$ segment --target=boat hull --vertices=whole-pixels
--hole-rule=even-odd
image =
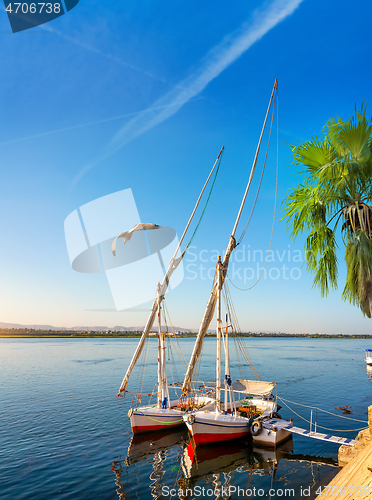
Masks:
[[[184,412],[172,409],[165,409],[150,407],[143,407],[141,408],[133,409],[130,416],[131,426],[133,434],[139,434],[148,432],[159,431],[167,429],[172,429],[184,425],[182,416]]]
[[[201,406],[205,409],[213,408],[215,400],[211,397],[197,395],[190,398],[190,401],[185,401],[175,400],[170,402],[170,408],[165,409],[152,406],[147,406],[129,410],[128,416],[129,415],[133,434],[139,434],[149,432],[172,429],[180,426],[184,426],[183,415],[186,412],[180,408],[188,408],[191,404]]]
[[[190,415],[184,415],[184,420],[192,436],[196,446],[206,445],[226,441],[231,441],[239,439],[243,439],[251,436],[253,443],[265,446],[272,447],[284,442],[291,437],[291,432],[280,428],[274,428],[268,424],[267,428],[264,421],[260,432],[256,435],[252,435],[248,423],[248,419],[239,416],[227,415],[209,412],[197,412]]]
[[[262,430],[260,434],[256,436],[252,436],[253,443],[263,446],[271,447],[276,446],[286,441],[291,438],[292,434],[290,431],[283,429],[279,429],[275,430],[266,428],[264,423]]]
[[[230,415],[217,414],[214,412],[196,412],[192,414],[184,416],[185,422],[197,446],[210,444],[218,442],[240,439],[247,437],[249,434],[248,420],[241,417],[237,417]]]

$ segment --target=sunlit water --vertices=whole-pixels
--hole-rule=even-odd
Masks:
[[[179,488],[189,489],[182,498],[239,498],[237,488],[252,491],[251,498],[258,498],[258,488],[268,497],[270,487],[277,491],[271,498],[283,498],[279,493],[286,488],[293,488],[296,494],[290,498],[315,498],[317,488],[328,483],[339,470],[331,462],[337,460],[337,445],[295,435],[285,447],[276,451],[254,448],[238,443],[198,449],[195,457],[186,432],[181,430],[169,435],[156,435],[133,442],[128,450],[132,436],[127,413],[131,403],[131,396],[122,401],[116,394],[138,339],[79,339],[12,340],[2,339],[0,345],[0,499],[43,499],[60,498],[83,499],[135,499],[172,498],[166,493],[179,493]],[[367,341],[354,339],[256,339],[245,339],[256,368],[263,380],[276,381],[278,395],[291,401],[320,407],[340,415],[336,407],[351,406],[351,418],[367,421],[367,409],[372,400],[372,383],[363,361]],[[318,424],[333,430],[328,433],[353,437],[358,433],[345,431],[367,426],[362,423],[313,412]],[[215,339],[207,339],[201,363],[200,378],[210,380],[214,379]],[[156,380],[156,340],[151,338],[143,391],[152,392]],[[308,428],[308,424],[284,407],[279,412],[286,418],[293,417],[295,425]],[[180,345],[187,360],[193,347],[194,339],[180,339]],[[173,372],[174,379],[182,380],[184,369],[180,360],[174,353],[178,374]],[[303,417],[310,419],[310,409],[290,404]],[[233,378],[240,378],[239,369],[233,361],[231,369]],[[310,488],[310,496],[301,495],[301,490]],[[230,495],[220,487],[230,488]],[[231,356],[234,360],[234,350],[231,344]]]

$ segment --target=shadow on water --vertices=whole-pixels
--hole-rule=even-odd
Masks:
[[[159,434],[133,439],[128,453],[131,430],[127,414],[131,402],[129,393],[126,400],[116,398],[117,390],[137,342],[129,339],[98,341],[94,339],[29,340],[1,341],[0,358],[1,371],[0,440],[1,500],[26,499],[72,498],[76,500],[91,498],[115,499],[119,497],[128,499],[177,498],[162,494],[162,487],[175,488],[186,484],[192,489],[227,484],[233,488],[262,488],[266,495],[270,488],[294,488],[296,494],[286,498],[316,498],[317,487],[327,485],[337,472],[336,464],[322,457],[337,459],[338,445],[297,435],[293,437],[294,451],[270,458],[271,450],[258,450],[242,443],[227,443],[222,449],[208,448],[193,450],[195,457],[191,460],[188,434],[176,432],[173,437]],[[355,438],[360,428],[367,425],[367,409],[370,402],[372,369],[364,364],[365,341],[357,339],[344,340],[332,339],[270,339],[248,340],[252,345],[251,357],[262,378],[277,382],[278,396],[289,403],[280,410],[284,418],[293,418],[294,425],[308,428],[311,412],[309,405],[323,409],[331,413],[312,413],[316,423],[337,435]],[[216,356],[214,339],[205,339],[206,361],[201,367],[200,380],[213,380]],[[147,364],[143,393],[151,393],[157,378],[157,346],[155,341],[150,344],[153,362]],[[195,339],[179,339],[186,359],[191,353]],[[259,498],[255,495],[231,493],[230,498]],[[336,407],[349,409],[353,415],[343,415]],[[218,495],[194,495],[190,498],[214,498]],[[311,489],[308,495],[301,495],[301,487]],[[268,352],[274,354],[274,360],[266,357]],[[236,367],[234,378],[241,374]],[[345,416],[359,421],[349,421]]]
[[[264,492],[266,497],[274,499],[282,497],[285,489],[294,491],[292,498],[302,498],[301,486],[291,487],[291,478],[293,474],[302,474],[304,480],[303,487],[309,488],[307,498],[316,498],[316,488],[327,483],[331,474],[332,478],[337,471],[337,463],[332,459],[292,453],[293,445],[292,438],[275,449],[260,448],[247,442],[237,441],[214,445],[195,447],[186,430],[185,431],[160,432],[149,435],[145,434],[131,438],[126,457],[118,457],[113,461],[111,469],[115,474],[116,491],[120,500],[128,500],[134,498],[177,498],[184,500],[198,497],[203,498],[229,499],[249,496],[255,497],[254,490]]]

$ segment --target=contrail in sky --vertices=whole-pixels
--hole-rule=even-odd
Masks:
[[[80,171],[71,184],[70,189],[74,187],[83,175],[96,165],[120,149],[129,142],[174,115],[177,111],[194,97],[202,92],[208,84],[274,27],[294,12],[304,0],[274,0],[262,8],[255,11],[248,22],[243,23],[236,31],[224,37],[222,41],[207,53],[201,62],[198,69],[151,105],[151,111],[146,110],[125,124],[117,133],[108,145],[106,153],[95,161],[87,165]],[[163,109],[154,110],[159,107]]]
[[[127,118],[139,115],[143,116],[145,114],[154,111],[162,109],[169,106],[175,106],[181,103],[177,102],[174,102],[176,103],[166,105],[153,107],[138,111],[124,114],[113,117],[107,118],[86,123],[79,124],[57,129],[47,131],[32,135],[9,140],[0,143],[0,145],[6,145],[26,140],[38,138],[66,131],[69,131],[94,125],[117,120],[124,118]],[[201,97],[197,97],[193,99],[193,101],[198,100],[203,98]]]
[[[205,56],[200,65],[199,69],[154,103],[151,107],[164,106],[177,102],[181,103],[150,114],[146,113],[131,120],[119,130],[108,147],[113,153],[130,141],[159,124],[176,113],[184,104],[204,90],[207,85],[254,44],[281,21],[294,12],[303,0],[275,0],[261,10],[257,10],[249,21],[240,26],[238,30],[227,36]]]
[[[89,44],[58,30],[47,25],[40,25],[39,28],[40,31],[35,30],[27,31],[26,34],[30,34],[32,33],[37,34],[41,31],[45,31],[49,33],[55,34],[80,47],[110,60],[142,74],[150,78],[163,83],[169,86],[172,85],[169,81],[162,77],[149,72],[139,67],[129,63],[118,57],[107,52],[101,50]],[[0,10],[6,12],[6,8],[0,5]]]
[[[75,37],[70,36],[65,33],[59,31],[47,25],[41,25],[40,28],[48,32],[55,34],[80,47],[101,56],[119,64],[125,66],[134,71],[141,73],[146,76],[157,81],[164,83],[169,86],[170,82],[163,78],[127,62],[120,58],[107,52],[105,52],[97,48],[82,41]]]

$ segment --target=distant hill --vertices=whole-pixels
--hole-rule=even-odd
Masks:
[[[10,323],[0,322],[0,328],[4,328],[13,329],[11,328],[18,329],[22,329],[26,328],[38,330],[61,330],[61,328],[59,328],[49,325],[36,325],[38,324],[26,325]]]
[[[145,326],[134,326],[126,327],[118,325],[111,328],[104,326],[90,326],[58,327],[50,325],[28,324],[26,325],[15,323],[0,322],[0,337],[16,337],[30,337],[34,338],[53,337],[108,337],[139,337]],[[311,334],[307,333],[291,333],[263,331],[248,331],[240,333],[244,336],[253,337],[266,337],[317,338],[357,338],[372,339],[372,334],[338,334],[316,333]],[[182,328],[175,326],[174,331],[186,336],[196,336],[198,329],[190,329]],[[208,334],[215,334],[215,329],[209,329]],[[150,330],[157,333],[157,325]],[[10,331],[14,328],[14,332]],[[162,329],[164,332],[164,325]]]
[[[84,326],[62,327],[57,327],[50,325],[27,324],[27,325],[12,323],[0,322],[0,328],[5,329],[30,329],[48,331],[48,330],[57,331],[65,330],[76,331],[94,331],[98,332],[103,331],[143,331],[144,326],[135,326],[131,327],[117,326],[110,328],[106,326]],[[174,331],[189,332],[197,332],[197,330],[193,329],[192,330],[178,327],[174,327]],[[152,331],[157,331],[157,327],[153,327]]]

